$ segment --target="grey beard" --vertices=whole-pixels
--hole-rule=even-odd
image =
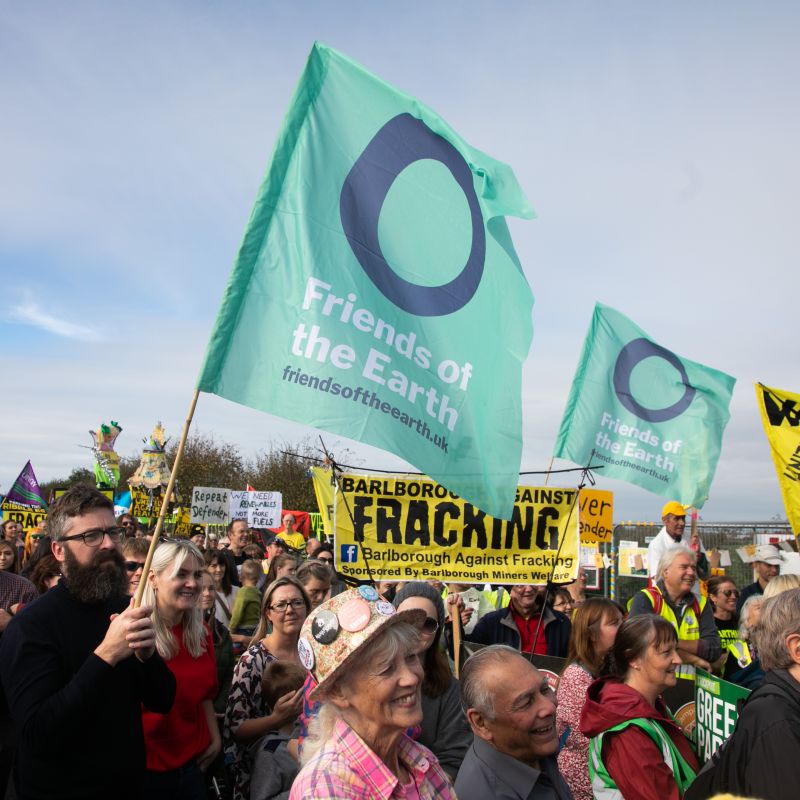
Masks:
[[[127,595],[129,581],[122,554],[118,550],[108,551],[98,550],[90,566],[81,565],[69,549],[65,547],[64,574],[64,581],[71,594],[83,603],[101,603],[113,598],[120,598]],[[102,566],[105,562],[112,562],[110,567]]]

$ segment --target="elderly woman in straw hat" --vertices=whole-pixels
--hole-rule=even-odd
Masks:
[[[303,767],[292,787],[290,800],[326,800],[354,798],[408,798],[456,800],[448,779],[434,755],[408,735],[409,730],[417,728],[422,721],[421,694],[423,672],[418,656],[420,645],[419,629],[426,616],[419,608],[397,612],[391,604],[380,599],[373,587],[363,586],[335,596],[314,610],[305,622],[297,645],[301,661],[312,673],[317,685],[308,697],[321,701],[320,713],[312,723],[303,753]]]

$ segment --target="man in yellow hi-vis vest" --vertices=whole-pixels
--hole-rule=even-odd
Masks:
[[[654,613],[666,618],[676,629],[678,636],[678,652],[684,663],[677,671],[678,677],[694,681],[696,666],[710,671],[710,664],[722,655],[722,647],[715,623],[711,606],[706,602],[706,598],[698,598],[692,591],[696,576],[696,554],[682,543],[667,549],[662,555],[657,572],[658,579],[653,587],[643,589],[634,596],[630,604],[630,615]]]

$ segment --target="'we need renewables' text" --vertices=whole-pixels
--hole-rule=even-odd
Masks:
[[[361,386],[354,387],[336,382],[330,377],[321,379],[317,376],[305,373],[288,365],[283,368],[282,380],[303,386],[356,402],[360,401],[362,405],[388,415],[410,429],[415,430],[423,438],[431,442],[445,452],[448,452],[448,441],[446,437],[433,433],[425,421],[411,416],[386,401],[382,401],[376,393]],[[435,413],[431,413],[431,417],[435,417]],[[428,391],[436,392],[432,388]]]

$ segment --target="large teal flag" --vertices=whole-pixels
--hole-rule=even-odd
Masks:
[[[602,475],[623,480],[697,508],[706,501],[719,456],[723,431],[729,419],[729,406],[735,379],[723,373],[680,357],[654,342],[621,312],[597,303],[561,424],[554,455],[584,465],[591,461],[603,464]]]
[[[534,216],[510,168],[470,146],[428,107],[400,92],[334,50],[315,43],[295,93],[228,284],[197,387],[245,405],[383,448],[401,457],[492,516],[508,517],[512,511],[521,454],[521,367],[532,339],[532,295],[514,251],[503,215]]]

